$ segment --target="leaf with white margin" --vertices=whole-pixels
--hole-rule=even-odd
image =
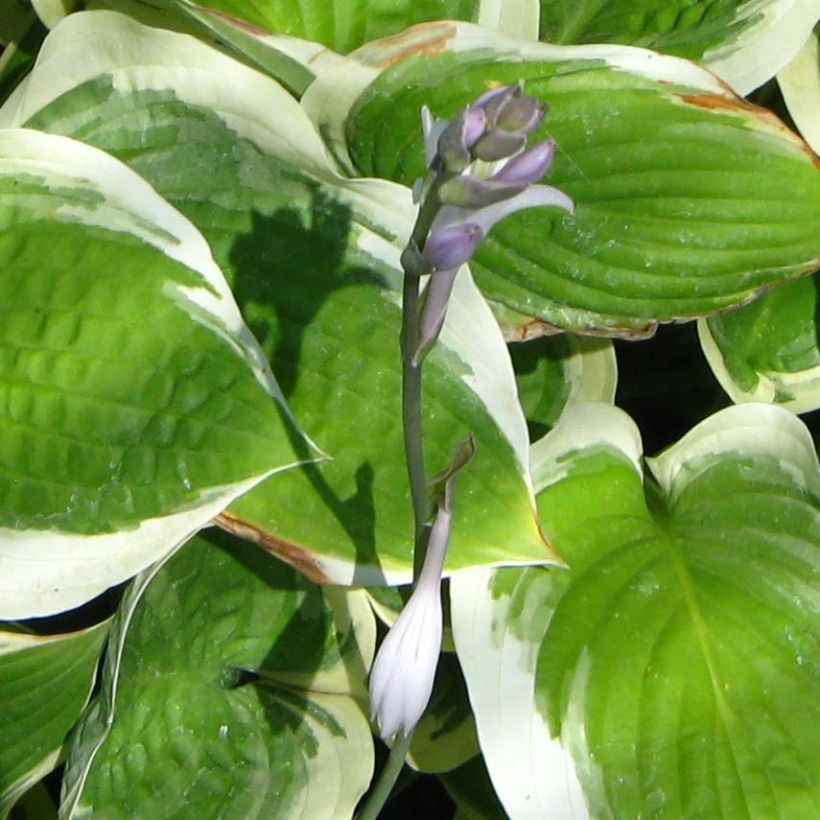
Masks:
[[[803,43],[820,14],[820,8],[815,0],[731,0],[718,4],[702,0],[649,0],[638,7],[630,0],[611,0],[605,3],[587,0],[541,0],[540,39],[549,43],[568,44],[611,42],[645,47],[700,61],[743,96],[768,80],[788,62]]]
[[[712,370],[722,387],[735,403],[760,401],[776,403],[795,413],[809,412],[820,407],[820,344],[818,340],[818,273],[811,277],[784,284],[766,293],[750,304],[698,323],[698,330],[702,348]]]
[[[316,66],[326,60],[343,59],[318,43],[271,33],[219,11],[207,8],[188,0],[151,0],[151,4],[138,0],[86,0],[83,10],[92,11],[107,10],[123,14],[145,25],[192,35],[215,47],[231,51],[235,56],[275,79],[298,98],[315,78]]]
[[[225,281],[199,232],[129,168],[101,151],[68,138],[22,129],[0,130],[0,301],[5,315],[0,330],[0,412],[5,424],[0,450],[0,617],[12,619],[50,614],[79,605],[167,554],[244,492],[269,475],[303,460],[292,444],[298,437],[261,351],[245,325]]]
[[[748,24],[739,34],[736,39],[727,41],[707,51],[703,58],[704,63],[740,95],[746,95],[773,77],[796,56],[810,35],[820,16],[820,4],[815,0],[752,0],[743,4],[738,13]]]
[[[558,336],[540,337],[522,344],[511,344],[510,348],[521,404],[530,426],[548,427],[553,425],[572,402],[614,402],[617,385],[618,368],[612,341],[578,336],[569,333]]]
[[[257,817],[328,819],[349,817],[370,780],[373,766],[372,736],[360,702],[375,643],[375,623],[363,593],[322,590],[279,561],[272,561],[253,545],[213,531],[190,542],[166,563],[137,578],[118,613],[100,695],[87,712],[70,751],[61,816],[68,818],[94,817],[171,816],[210,817],[218,805],[220,817],[248,820]]]
[[[371,39],[393,35],[410,25],[443,18],[472,20],[480,13],[481,0],[358,0],[354,3],[344,0],[325,0],[325,2],[304,4],[304,0],[281,0],[275,3],[259,3],[252,0],[205,0],[201,4],[252,24],[267,31],[318,43],[337,52],[346,53]]]
[[[820,524],[820,471],[809,432],[790,412],[769,405],[747,404],[718,412],[649,464],[657,482],[642,488],[637,431],[620,410],[602,406],[575,407],[535,453],[539,507],[544,524],[571,569],[473,570],[451,579],[454,636],[476,716],[479,737],[495,787],[511,817],[583,817],[578,783],[582,784],[589,815],[596,817],[815,817],[820,809],[820,794],[814,774],[820,762],[820,741],[814,728],[820,715]]]
[[[94,684],[97,664],[108,629],[108,622],[74,633],[51,635],[37,635],[8,630],[8,626],[0,625],[0,735],[3,739],[0,749],[0,816],[4,817],[16,800],[34,784],[56,767],[67,737],[87,702]]]
[[[190,37],[147,28],[112,12],[74,14],[53,32],[29,81],[12,102],[9,114],[39,128],[75,135],[123,158],[202,231],[231,284],[245,316],[273,364],[292,411],[333,460],[291,472],[292,480],[261,485],[220,519],[221,524],[258,542],[319,580],[367,585],[410,581],[412,511],[406,479],[400,419],[399,309],[401,280],[399,254],[416,214],[408,188],[380,180],[347,180],[336,174],[312,125],[300,105],[275,82]],[[479,451],[461,479],[448,570],[479,563],[538,563],[555,559],[538,529],[528,471],[528,439],[507,350],[492,315],[466,270],[457,278],[445,328],[425,370],[426,439],[430,473],[438,471],[468,430],[475,436]]]
[[[817,33],[812,33],[805,44],[795,56],[777,75],[777,80],[790,115],[802,136],[816,153],[820,153],[820,51]]]
[[[302,100],[343,168],[408,184],[425,172],[417,111],[427,104],[436,116],[449,118],[488,88],[522,80],[528,92],[550,103],[549,115],[533,138],[554,137],[559,148],[546,180],[571,196],[576,206],[573,215],[554,208],[531,209],[508,218],[492,230],[471,261],[473,275],[487,298],[547,324],[578,332],[617,336],[647,335],[657,323],[694,318],[747,301],[763,288],[816,268],[820,225],[820,179],[811,150],[770,113],[738,99],[708,71],[682,59],[618,45],[550,46],[508,37],[464,23],[441,22],[438,26],[416,27],[395,38],[369,43],[333,70],[317,78]]]

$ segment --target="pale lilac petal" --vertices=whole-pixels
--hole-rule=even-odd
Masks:
[[[467,208],[481,208],[514,196],[526,188],[528,182],[516,182],[496,181],[495,177],[490,180],[481,179],[466,174],[462,174],[447,181],[439,188],[439,197],[442,203]]]
[[[443,567],[452,528],[451,501],[453,477],[448,482],[448,493],[444,504],[440,506],[431,531],[426,555],[416,588],[382,643],[371,670],[369,686],[372,714],[382,738],[387,740],[400,731],[406,736],[411,733],[421,718],[429,702],[441,649],[443,621],[440,590]]]
[[[418,347],[414,355],[414,362],[420,361],[425,353],[436,341],[443,325],[456,275],[457,269],[441,271],[432,275],[424,293],[424,301],[421,309]]]
[[[474,144],[482,135],[486,128],[487,120],[483,109],[472,107],[464,110],[454,117],[442,133],[438,141],[438,154],[449,171],[459,172],[465,169],[472,160],[470,150]]]
[[[534,185],[512,198],[478,210],[469,212],[470,222],[480,227],[485,236],[495,224],[509,215],[518,211],[528,208],[550,206],[561,208],[571,213],[574,209],[574,204],[570,198],[554,187],[543,185]]]
[[[435,220],[422,252],[423,258],[432,269],[438,271],[456,269],[471,258],[483,238],[483,233],[477,225],[470,222],[464,222],[443,227],[438,230]]]
[[[435,119],[427,106],[422,106],[421,112],[422,128],[425,146],[425,158],[427,167],[430,167],[438,151],[438,142],[442,134],[448,125],[448,121],[444,119]]]
[[[520,88],[519,83],[497,87],[486,92],[479,96],[473,104],[475,106],[482,107],[486,106],[489,102],[502,95],[506,95],[508,96],[516,92],[514,91]]]
[[[551,140],[546,140],[508,161],[501,170],[492,176],[491,180],[495,182],[518,183],[530,184],[536,182],[542,178],[552,163],[555,151],[555,142]]]
[[[421,719],[431,696],[441,646],[442,632],[442,613],[439,576],[431,582],[419,584],[381,645],[371,671],[369,684],[372,714],[378,726],[380,735],[385,741],[400,731],[407,737]]]

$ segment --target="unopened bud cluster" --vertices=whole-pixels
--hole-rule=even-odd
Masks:
[[[426,107],[421,111],[428,173],[414,188],[418,200],[434,195],[437,209],[420,252],[428,271],[434,274],[426,292],[420,330],[419,351],[423,352],[432,344],[441,329],[457,269],[471,258],[492,227],[503,218],[522,209],[543,206],[556,206],[572,212],[574,203],[564,194],[551,186],[536,184],[548,170],[554,157],[555,143],[547,139],[527,149],[528,137],[541,126],[547,106],[536,98],[524,95],[521,83],[494,89],[484,94],[450,121],[434,119]]]

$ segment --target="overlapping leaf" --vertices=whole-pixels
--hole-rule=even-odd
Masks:
[[[272,363],[289,404],[300,423],[332,458],[259,488],[221,520],[226,526],[255,537],[314,576],[340,582],[377,583],[409,581],[412,520],[406,484],[400,423],[398,254],[415,212],[407,188],[376,180],[345,180],[334,174],[312,125],[294,99],[272,81],[191,38],[143,27],[116,14],[96,12],[72,16],[55,30],[30,81],[10,102],[7,115],[36,127],[75,135],[123,158],[200,228],[229,278],[242,311]],[[452,447],[469,431],[476,437],[478,453],[461,480],[450,567],[490,562],[530,562],[550,559],[536,523],[527,474],[527,436],[506,348],[489,311],[466,273],[460,277],[442,340],[426,371],[427,443],[431,473],[446,465]]]
[[[87,701],[93,685],[98,660],[107,631],[107,623],[76,633],[47,636],[39,636],[8,627],[0,629],[0,782],[0,816],[4,817],[19,796],[56,766],[66,739]]]
[[[540,39],[546,42],[564,44],[589,43],[619,43],[642,46],[704,62],[739,93],[746,94],[761,85],[789,62],[808,36],[817,19],[818,9],[813,0],[734,0],[718,3],[705,0],[650,0],[636,4],[627,0],[578,0],[540,0]]]
[[[512,817],[584,816],[584,807],[594,817],[813,817],[820,809],[820,793],[815,776],[820,759],[820,740],[813,728],[820,714],[820,634],[817,592],[820,581],[820,471],[808,430],[786,410],[751,403],[717,413],[650,464],[655,478],[642,487],[637,430],[622,412],[602,405],[577,406],[534,451],[543,522],[571,569],[471,570],[452,578],[453,628],[489,770],[506,810]]]
[[[734,402],[764,401],[777,403],[798,414],[820,408],[820,349],[818,345],[818,314],[817,277],[817,276],[786,284],[767,293],[749,305],[699,323],[699,333],[704,351],[716,377]]]
[[[395,34],[410,25],[436,19],[474,19],[478,12],[479,0],[390,0],[386,2],[335,0],[286,0],[276,3],[261,4],[248,0],[207,0],[200,5],[216,9],[249,22],[265,30],[317,42],[339,52],[348,52],[369,40]]]
[[[409,183],[423,172],[417,112],[426,103],[436,116],[449,117],[490,86],[524,80],[528,91],[550,103],[550,112],[539,136],[554,137],[559,149],[548,180],[571,196],[577,205],[574,215],[543,207],[512,216],[496,227],[470,264],[478,284],[489,298],[553,325],[614,335],[650,332],[655,322],[698,316],[747,300],[763,286],[813,270],[819,253],[820,179],[810,149],[768,113],[736,99],[710,74],[683,60],[619,46],[555,47],[508,38],[466,24],[444,23],[410,30],[401,37],[369,44],[352,55],[353,61],[319,77],[303,100],[342,163],[354,171]]]
[[[248,543],[214,533],[194,539],[164,565],[137,578],[116,619],[100,696],[87,711],[69,756],[63,817],[208,817],[218,805],[221,818],[349,818],[370,779],[374,760],[369,724],[355,698],[364,695],[363,681],[373,653],[376,626],[363,593],[326,592]]]
[[[241,493],[271,473],[305,458],[293,449],[300,436],[277,403],[275,382],[199,232],[132,171],[103,152],[67,138],[21,129],[0,131],[0,186],[2,190],[0,250],[0,411],[4,430],[0,450],[0,615],[11,619],[47,614],[77,605],[130,576],[175,547]]]
[[[812,33],[796,56],[777,74],[777,80],[790,114],[803,137],[815,152],[820,152],[820,50],[817,33]]]

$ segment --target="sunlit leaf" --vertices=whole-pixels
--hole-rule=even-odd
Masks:
[[[47,614],[74,607],[133,574],[178,545],[236,497],[267,476],[312,455],[297,455],[292,444],[300,437],[277,400],[278,391],[261,352],[241,318],[222,275],[200,233],[131,170],[103,152],[67,138],[21,129],[0,130],[0,226],[0,299],[4,315],[0,328],[0,411],[4,432],[0,446],[0,616],[11,619]]]
[[[479,737],[495,787],[510,817],[683,817],[812,817],[820,811],[820,795],[814,775],[820,762],[820,741],[814,728],[820,713],[820,635],[817,594],[820,577],[820,471],[808,430],[789,412],[760,403],[727,408],[701,424],[650,464],[653,476],[642,486],[638,432],[622,412],[604,405],[579,405],[533,450],[539,506],[546,527],[570,569],[468,570],[451,579],[454,636],[476,716]]]
[[[331,459],[261,486],[219,520],[224,526],[254,539],[317,579],[364,585],[410,581],[412,520],[400,425],[399,288],[398,258],[416,211],[407,188],[380,180],[345,180],[334,171],[319,138],[299,104],[275,82],[189,37],[144,27],[114,13],[75,14],[54,31],[31,81],[9,103],[7,116],[91,142],[125,160],[200,229],[229,279],[242,313],[270,360],[294,416]],[[461,478],[449,568],[480,563],[531,563],[553,558],[538,529],[527,470],[528,438],[506,346],[489,310],[466,272],[459,276],[441,342],[425,367],[426,445],[431,475],[446,466],[452,447],[470,431],[477,441],[477,455]]]
[[[546,179],[573,198],[576,208],[572,216],[551,208],[531,209],[505,219],[483,243],[470,265],[477,282],[488,298],[557,327],[619,335],[645,335],[657,322],[691,318],[745,301],[767,285],[811,271],[817,265],[820,224],[820,177],[811,150],[769,113],[734,97],[713,75],[684,60],[614,45],[550,46],[509,38],[464,24],[442,23],[364,46],[350,60],[316,79],[303,101],[341,163],[357,173],[409,183],[423,173],[419,111],[426,104],[437,117],[450,117],[489,87],[524,80],[528,92],[550,103],[550,112],[538,135],[557,140],[557,157]]]
[[[818,8],[811,0],[727,0],[718,4],[707,0],[646,0],[638,4],[625,0],[541,0],[540,37],[544,42],[567,44],[607,42],[641,46],[703,62],[740,94],[747,94],[768,80],[794,56],[817,21]]]
[[[818,320],[817,275],[809,278],[786,284],[765,294],[749,305],[699,323],[699,333],[705,354],[719,381],[734,402],[764,401],[777,403],[799,414],[820,408],[820,347],[818,343]]]
[[[76,633],[45,636],[29,634],[0,627],[0,791],[0,816],[4,816],[19,797],[56,766],[67,737],[89,698],[94,681],[97,664],[108,627],[107,623]]]

